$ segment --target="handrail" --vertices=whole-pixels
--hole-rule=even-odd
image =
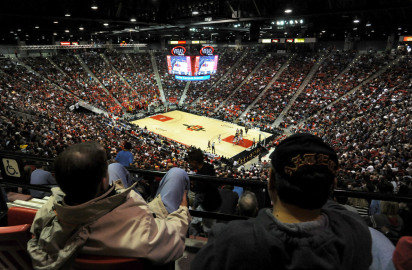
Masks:
[[[203,175],[189,175],[189,179],[195,181],[199,181],[213,183],[221,185],[230,185],[244,187],[259,188],[263,189],[267,187],[267,182],[259,180],[249,179],[222,178]],[[369,199],[402,202],[412,203],[412,197],[402,196],[390,194],[386,194],[344,190],[340,189],[336,189],[332,192],[334,196],[344,196],[348,197]],[[50,192],[50,188],[48,187],[14,182],[0,181],[0,185],[5,186],[19,187],[36,190]],[[49,162],[53,162],[53,159],[33,156],[22,153],[15,153],[4,151],[0,151],[0,156],[2,155],[19,158],[42,161]],[[128,171],[142,176],[157,177],[162,177],[167,173],[165,172],[139,169],[134,167],[127,167]]]

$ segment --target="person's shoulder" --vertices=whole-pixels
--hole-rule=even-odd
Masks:
[[[256,223],[254,222],[254,218],[247,220],[240,220],[232,221],[226,224],[222,223],[218,223],[213,226],[211,231],[210,238],[216,241],[225,243],[232,243],[245,241],[246,242],[250,242],[252,238],[256,235],[253,233],[256,228]]]

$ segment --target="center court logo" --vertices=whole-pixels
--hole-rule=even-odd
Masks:
[[[182,124],[187,127],[187,130],[192,131],[205,131],[205,130],[202,126],[196,125],[194,125]]]

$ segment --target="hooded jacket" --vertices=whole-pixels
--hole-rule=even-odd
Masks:
[[[371,238],[368,228],[359,216],[334,205],[325,205],[322,211],[321,219],[316,221],[289,224],[279,222],[268,208],[260,211],[258,217],[244,221],[233,221],[227,224],[218,224],[213,228],[207,244],[198,253],[191,265],[191,269],[237,269],[317,269],[368,269],[372,261],[371,248]]]
[[[70,206],[64,203],[64,193],[58,188],[51,189],[53,194],[48,201],[37,213],[31,229],[34,238],[29,241],[27,248],[32,260],[35,269],[60,269],[69,267],[77,252],[96,255],[100,255],[145,258],[157,263],[164,263],[178,259],[183,253],[185,245],[184,241],[190,219],[188,208],[182,206],[177,210],[169,214],[165,208],[159,195],[151,202],[147,204],[142,197],[133,190],[133,186],[115,195],[114,186],[101,196],[80,205]]]

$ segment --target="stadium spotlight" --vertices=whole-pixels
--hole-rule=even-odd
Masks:
[[[358,19],[354,19],[353,23],[354,22],[355,23],[359,23],[361,21]]]
[[[96,10],[98,9],[98,5],[97,7],[96,3],[94,3],[91,5],[91,9]]]
[[[57,33],[53,33],[54,36],[57,36]]]
[[[326,31],[327,30],[322,30],[322,33],[325,33]]]
[[[108,26],[110,25],[107,23],[103,23],[103,25],[107,27]]]
[[[69,33],[70,31],[67,29],[66,28],[65,33]]]
[[[371,25],[372,24],[368,22],[366,25],[366,27],[370,27]]]
[[[39,29],[39,25],[38,27],[36,24],[35,29]]]
[[[84,27],[80,26],[79,29],[81,31],[85,30],[84,29]]]
[[[17,29],[18,32],[22,31],[20,30],[22,29]]]
[[[285,9],[285,11],[283,12],[287,13],[291,13],[292,11],[292,9]]]
[[[198,11],[194,11],[193,10],[192,15],[198,15],[200,13]]]
[[[72,15],[70,13],[66,13],[65,16],[66,17],[70,17]]]
[[[58,24],[60,22],[56,21],[53,21],[54,24]]]
[[[132,22],[136,22],[136,19],[135,18],[131,18],[130,21]]]

